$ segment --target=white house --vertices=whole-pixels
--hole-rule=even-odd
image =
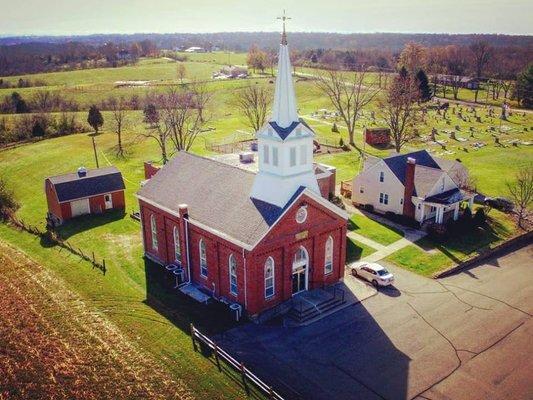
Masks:
[[[389,212],[410,217],[422,224],[426,221],[431,220],[437,223],[444,223],[448,218],[458,219],[460,204],[467,201],[472,208],[473,195],[461,189],[461,185],[467,178],[468,174],[464,166],[459,161],[452,161],[432,156],[425,149],[407,154],[394,155],[383,159],[371,156],[365,159],[363,170],[353,179],[352,188],[352,202],[357,205],[372,205],[375,211],[383,213]]]

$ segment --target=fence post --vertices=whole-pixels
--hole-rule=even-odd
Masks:
[[[103,260],[103,272],[105,276],[106,273],[106,263],[104,258]]]
[[[246,372],[244,364],[241,361],[240,366],[242,381],[243,385],[246,392],[249,396],[250,392],[247,384],[246,377]]]
[[[275,399],[274,391],[272,387],[270,386],[268,390],[269,392],[269,399]]]
[[[95,261],[95,255],[93,250],[92,253],[92,261],[94,267]]]
[[[218,347],[216,343],[214,342],[213,341],[214,347],[214,355],[218,370],[221,372],[221,368],[219,358],[218,351]]]
[[[198,351],[197,346],[195,340],[195,336],[194,327],[192,323],[190,323],[190,325],[191,337],[194,351],[196,352]]]

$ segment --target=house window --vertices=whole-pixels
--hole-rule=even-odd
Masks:
[[[360,193],[364,193],[364,187],[362,186],[360,186]]]
[[[277,147],[273,147],[272,150],[272,158],[273,164],[274,166],[278,166],[278,149]]]
[[[263,147],[263,160],[264,164],[269,164],[269,146],[265,145]]]
[[[382,204],[387,205],[388,203],[388,198],[389,198],[388,194],[382,193],[380,193],[379,198],[379,203]]]
[[[231,254],[228,261],[229,269],[230,292],[230,293],[236,296],[238,294],[237,277],[237,264],[235,256]]]
[[[384,182],[384,173],[382,170],[379,175],[379,182]]]
[[[301,145],[300,148],[300,165],[305,165],[307,162],[307,146],[305,145]]]
[[[400,198],[400,205],[403,205],[403,198]]]
[[[180,262],[181,258],[181,250],[179,234],[179,230],[178,226],[175,226],[173,230],[174,248],[175,256],[175,260]]]
[[[270,257],[266,260],[264,269],[265,291],[265,298],[269,298],[273,296],[275,292],[274,287],[274,261],[272,257]]]
[[[157,226],[155,213],[154,215],[153,213],[151,216],[151,227],[152,245],[152,249],[157,251],[158,249],[157,227]]]
[[[290,150],[290,166],[293,167],[296,165],[296,147],[291,147]]]
[[[431,206],[430,208],[430,212],[432,213],[436,211],[436,207],[435,206]]]
[[[207,277],[208,273],[207,259],[206,256],[206,247],[205,243],[203,239],[200,239],[199,244],[200,267],[200,272],[201,276],[206,277]]]
[[[333,269],[333,239],[330,235],[326,241],[325,248],[325,265],[324,270],[326,275],[332,273]]]

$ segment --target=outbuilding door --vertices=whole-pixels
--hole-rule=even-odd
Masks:
[[[90,213],[90,208],[89,199],[82,199],[80,200],[76,200],[71,202],[71,209],[72,217],[74,217]]]

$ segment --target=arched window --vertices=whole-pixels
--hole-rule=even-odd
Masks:
[[[151,223],[151,229],[152,245],[152,249],[157,251],[158,249],[157,227],[157,226],[155,214],[152,214],[150,219]]]
[[[174,247],[175,255],[175,260],[177,261],[181,261],[181,248],[180,243],[179,230],[178,226],[175,226],[173,230]]]
[[[206,256],[206,247],[205,243],[203,239],[200,239],[199,244],[200,267],[200,274],[205,277],[207,277],[208,273],[207,259]]]
[[[275,292],[274,281],[274,267],[275,269],[274,261],[272,257],[270,257],[266,260],[264,269],[265,289],[265,298],[269,298],[273,296]]]
[[[302,246],[300,246],[296,253],[295,252],[293,263],[295,265],[303,264],[307,264],[308,259],[308,255],[306,249]]]
[[[333,272],[333,237],[329,236],[325,244],[325,263],[324,270],[326,275]]]
[[[230,292],[231,294],[236,295],[238,294],[237,277],[237,262],[235,256],[231,254],[228,261],[229,270]]]

